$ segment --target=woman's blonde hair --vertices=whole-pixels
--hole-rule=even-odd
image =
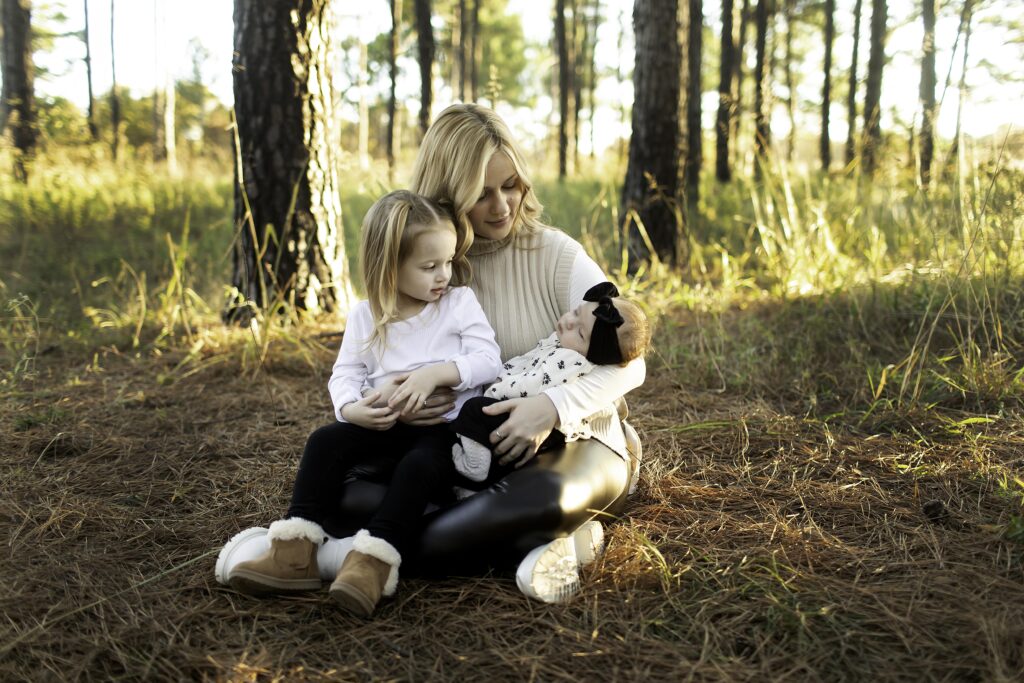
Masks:
[[[535,195],[524,157],[503,120],[492,110],[476,104],[454,104],[445,109],[432,124],[425,135],[418,153],[410,186],[412,191],[430,198],[451,203],[457,223],[471,231],[467,215],[481,196],[487,164],[495,153],[501,152],[507,155],[516,171],[522,198],[512,228],[513,235],[520,229],[529,234],[548,227],[541,220],[543,207]]]
[[[405,190],[398,190],[383,196],[373,204],[364,217],[361,230],[360,267],[375,329],[367,343],[368,347],[380,342],[382,348],[386,343],[386,325],[398,319],[398,276],[401,265],[411,253],[418,237],[441,226],[452,229],[456,235],[456,250],[453,259],[451,284],[455,286],[467,284],[471,277],[471,269],[465,254],[472,242],[472,232],[454,224],[451,211],[441,203]]]

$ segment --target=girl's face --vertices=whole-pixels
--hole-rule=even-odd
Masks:
[[[456,248],[456,234],[450,222],[442,221],[428,227],[414,239],[412,250],[402,262],[399,268],[397,283],[398,293],[398,308],[401,313],[416,312],[422,308],[422,304],[437,301],[443,294],[452,276],[452,262]]]
[[[467,214],[475,235],[483,239],[494,240],[504,239],[510,233],[522,199],[522,191],[519,177],[511,160],[505,152],[496,152],[489,160],[485,170],[484,187],[481,195]]]
[[[598,302],[583,302],[581,305],[561,316],[556,325],[556,330],[561,347],[574,350],[585,356],[589,350],[591,334],[596,320],[593,311],[597,308]]]

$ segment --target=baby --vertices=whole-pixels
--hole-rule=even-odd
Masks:
[[[507,399],[533,396],[551,387],[575,381],[598,365],[624,365],[645,353],[650,341],[651,333],[647,318],[636,304],[618,297],[618,291],[612,283],[606,282],[594,286],[586,293],[582,304],[559,319],[554,333],[542,340],[529,352],[506,361],[496,380],[481,397],[468,400],[451,426],[460,440],[452,447],[455,469],[470,481],[488,483],[498,480],[514,468],[512,464],[501,466],[489,446],[489,435],[508,419],[508,413],[493,416],[483,413],[482,407]],[[585,418],[578,424],[562,424],[538,447],[538,452],[558,447],[566,442],[593,437]]]

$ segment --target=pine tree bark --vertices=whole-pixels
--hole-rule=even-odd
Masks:
[[[479,47],[479,12],[481,0],[473,0],[471,15],[471,28],[469,48],[469,65],[470,95],[473,102],[476,102],[478,98],[478,67],[480,62]]]
[[[559,113],[558,138],[558,170],[559,178],[565,178],[567,174],[569,112],[570,72],[567,31],[565,17],[565,0],[556,0],[555,7],[554,26],[556,47],[558,62],[558,91]]]
[[[13,170],[15,179],[19,182],[27,182],[37,142],[37,125],[34,92],[34,69],[31,45],[31,0],[2,0],[0,7],[0,68],[3,76],[3,86],[0,95],[0,135],[10,128],[14,151]]]
[[[756,62],[754,78],[755,98],[755,176],[760,177],[762,166],[771,144],[770,111],[770,59],[767,53],[767,41],[771,11],[771,0],[757,0],[755,15],[755,36]]]
[[[680,168],[685,141],[682,121],[688,71],[683,68],[681,44],[687,33],[688,0],[634,0],[633,19],[636,48],[634,75],[634,101],[628,161],[621,202],[625,235],[630,256],[629,269],[634,273],[641,262],[654,257],[673,266],[681,260],[679,244],[684,225],[679,199]],[[649,237],[652,254],[640,230],[641,224]]]
[[[722,7],[721,57],[719,75],[719,102],[716,119],[716,179],[721,182],[731,181],[731,170],[729,152],[729,140],[733,116],[735,112],[735,103],[733,99],[733,78],[736,68],[735,62],[736,52],[733,40],[733,15],[734,11],[733,0],[723,0]]]
[[[935,0],[922,0],[922,16],[924,27],[920,88],[920,97],[922,108],[922,122],[919,140],[920,150],[920,184],[925,189],[929,188],[931,177],[931,169],[934,153],[934,122],[936,111],[936,79],[935,66],[936,56],[935,33],[936,13]]]
[[[857,154],[857,122],[857,110],[856,97],[858,82],[859,43],[863,0],[856,0],[854,8],[854,18],[853,41],[847,98],[847,113],[848,131],[845,149],[845,163],[848,165],[852,163]]]
[[[415,0],[415,7],[418,42],[418,50],[421,84],[421,105],[419,115],[419,124],[422,134],[425,134],[430,123],[433,97],[432,84],[432,79],[435,45],[432,24],[431,25],[432,11],[430,0]]]
[[[877,157],[881,141],[880,112],[880,101],[885,53],[885,46],[887,26],[887,0],[872,0],[871,41],[866,87],[864,113],[864,138],[862,154],[863,170],[870,175],[875,171],[877,164]]]
[[[455,53],[456,72],[453,76],[453,88],[459,101],[466,102],[466,52],[467,48],[466,35],[466,0],[459,0],[457,8],[457,17],[453,24],[453,31],[457,30],[457,37],[453,34],[453,49]]]
[[[824,76],[822,92],[821,128],[819,152],[822,170],[827,173],[831,163],[831,144],[829,128],[830,124],[833,49],[835,33],[834,17],[835,11],[835,0],[825,0],[824,9]]]
[[[334,119],[329,68],[330,25],[327,0],[300,0],[266,3],[256,0],[235,0],[233,82],[236,117],[236,158],[235,219],[239,235],[235,245],[232,283],[237,291],[225,312],[225,320],[248,323],[257,309],[267,311],[281,304],[311,312],[329,311],[346,312],[353,299],[342,238],[341,213],[330,123]]]
[[[796,119],[796,86],[793,71],[793,37],[795,18],[795,0],[785,0],[786,35],[785,40],[784,71],[788,93],[787,100],[787,113],[791,124],[787,138],[786,155],[788,162],[792,160],[795,150],[797,126]]]
[[[682,186],[684,190],[685,204],[689,213],[696,211],[699,203],[699,186],[703,157],[702,134],[702,81],[701,77],[703,26],[702,0],[689,0],[687,31],[687,91],[685,97],[686,112],[685,123],[686,144],[684,154]]]

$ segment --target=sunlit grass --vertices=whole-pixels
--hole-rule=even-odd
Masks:
[[[658,320],[662,330],[653,359],[695,389],[752,393],[783,401],[802,412],[824,415],[855,411],[862,416],[907,406],[943,404],[988,411],[1021,398],[1024,278],[1024,173],[991,165],[976,168],[965,182],[940,182],[929,194],[921,191],[910,176],[894,172],[871,184],[847,175],[797,174],[785,165],[773,165],[758,183],[742,178],[725,186],[706,180],[699,209],[684,232],[685,265],[676,271],[654,262],[632,276],[623,257],[617,179],[586,176],[567,181],[537,180],[548,221],[579,238],[605,269]],[[173,179],[150,164],[78,163],[40,166],[28,187],[7,182],[0,190],[0,296],[11,313],[4,320],[5,354],[23,374],[38,344],[11,340],[50,338],[52,343],[115,344],[126,348],[187,349],[187,362],[198,363],[229,343],[220,322],[230,272],[233,188],[229,170],[199,163]],[[277,340],[302,353],[301,326],[340,327],[340,319],[311,321],[279,304],[245,330],[246,367],[260,368]],[[346,253],[354,268],[360,218],[385,186],[354,171],[341,182]]]

